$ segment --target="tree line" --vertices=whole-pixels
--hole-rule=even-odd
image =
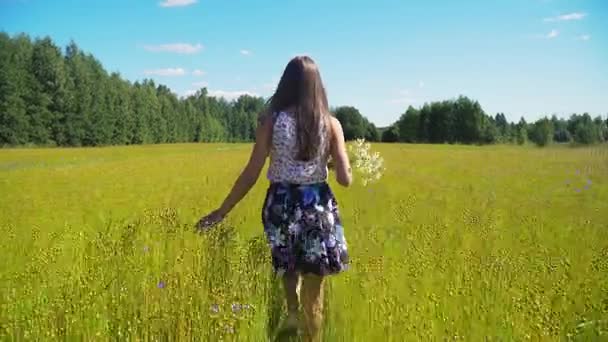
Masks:
[[[483,144],[504,143],[525,144],[528,140],[539,146],[545,146],[552,142],[563,143],[592,144],[608,141],[608,117],[605,121],[600,115],[593,118],[587,113],[579,114],[572,114],[568,119],[558,118],[554,115],[550,118],[544,117],[534,122],[529,123],[522,117],[518,123],[508,122],[503,112],[492,116],[485,113],[478,102],[461,95],[457,99],[424,104],[419,110],[410,106],[394,124],[384,130],[381,139],[387,142]]]
[[[132,83],[123,79],[119,73],[108,73],[95,57],[82,51],[74,42],[70,42],[63,52],[49,37],[31,39],[26,33],[13,36],[0,32],[0,146],[38,145],[43,146],[95,146],[187,142],[245,142],[254,140],[258,116],[266,104],[265,98],[244,95],[232,101],[210,96],[204,87],[189,97],[180,98],[163,85],[158,85],[148,79]],[[588,114],[574,114],[568,119],[544,118],[529,124],[523,118],[517,123],[508,123],[503,112],[492,116],[486,114],[477,101],[462,96],[456,99],[425,104],[417,109],[410,106],[393,125],[379,129],[351,105],[332,108],[332,113],[341,123],[347,140],[362,138],[372,141],[422,143],[461,143],[465,144],[524,143],[531,141],[541,146],[554,142],[572,142],[587,144],[608,141],[608,122],[598,116],[593,118]]]
[[[608,141],[608,117],[605,121],[600,115],[593,118],[587,113],[581,114],[572,114],[568,119],[558,118],[554,115],[550,118],[544,117],[534,122],[529,123],[522,117],[518,123],[508,122],[504,113],[498,113],[494,116],[486,114],[479,103],[461,95],[457,99],[427,103],[418,109],[411,106],[391,126],[378,129],[371,123],[354,107],[339,107],[333,111],[341,123],[347,140],[362,138],[371,141],[414,143],[429,143],[492,144],[496,143],[509,144],[523,144],[531,142],[539,146],[544,146],[552,142],[561,143],[592,144]]]
[[[0,145],[91,146],[184,142],[225,142],[250,141],[254,139],[258,116],[265,104],[264,98],[242,96],[233,102],[209,96],[205,88],[186,98],[179,98],[163,85],[157,85],[151,80],[132,83],[123,79],[118,73],[108,73],[94,56],[84,53],[73,41],[62,52],[49,37],[33,40],[23,33],[12,37],[0,32]]]

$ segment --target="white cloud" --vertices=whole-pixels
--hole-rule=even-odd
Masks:
[[[207,85],[209,84],[205,81],[202,81],[198,82],[194,82],[193,81],[192,86],[200,88],[205,87],[209,86]]]
[[[206,75],[206,72],[202,70],[198,69],[197,69],[195,70],[194,70],[192,74],[195,76],[202,76]]]
[[[580,20],[587,16],[587,14],[582,12],[572,12],[574,13],[570,13],[561,15],[555,17],[545,18],[544,21],[547,22],[565,21]]]
[[[198,0],[166,0],[164,1],[159,3],[161,7],[180,7],[192,5],[198,2],[196,1]]]
[[[143,47],[147,50],[153,52],[169,52],[183,54],[193,54],[198,52],[203,49],[203,45],[199,43],[194,45],[186,43],[176,43],[172,44],[150,45]]]
[[[559,34],[559,31],[555,29],[551,30],[545,37],[545,38],[550,39],[556,38]]]
[[[591,39],[591,36],[587,34],[583,35],[582,35],[578,37],[578,39],[583,41],[587,41]]]
[[[252,54],[253,53],[249,50],[243,49],[244,50],[240,50],[240,53],[243,55],[247,56]]]
[[[236,99],[241,96],[244,95],[255,96],[259,96],[258,94],[248,91],[233,91],[215,90],[211,90],[208,92],[209,96],[216,97],[222,97],[229,101],[232,100]]]
[[[530,38],[535,39],[553,39],[559,36],[561,32],[556,29],[552,29],[551,31],[545,34],[539,34],[531,35]]]
[[[188,97],[196,94],[197,90],[194,90],[190,89],[192,90],[187,90],[183,93],[183,97]]]
[[[186,71],[182,68],[166,68],[164,69],[160,69],[148,70],[144,71],[144,74],[148,75],[163,76],[181,76],[185,75]]]

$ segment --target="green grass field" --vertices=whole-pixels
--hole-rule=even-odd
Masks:
[[[608,340],[608,148],[473,146],[376,144],[371,147],[384,155],[386,171],[380,182],[366,187],[356,184],[346,190],[330,179],[340,205],[352,262],[351,269],[327,282],[325,341],[503,341]],[[222,225],[208,235],[196,235],[191,228],[199,217],[218,206],[249,157],[250,144],[180,144],[82,149],[0,149],[0,340],[14,341],[71,340],[101,341],[116,340],[212,340],[265,341],[275,328],[282,312],[281,288],[270,272],[270,257],[262,232],[260,209],[268,181],[262,178]]]

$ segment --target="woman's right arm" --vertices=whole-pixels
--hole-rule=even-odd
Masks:
[[[352,172],[347,152],[343,130],[341,124],[335,117],[331,117],[331,156],[335,163],[336,179],[339,184],[347,188],[352,182]]]

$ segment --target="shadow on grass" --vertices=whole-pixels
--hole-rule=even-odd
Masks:
[[[299,335],[298,335],[296,330],[283,330],[285,331],[280,331],[277,335],[272,341],[275,342],[298,342],[303,341]]]

